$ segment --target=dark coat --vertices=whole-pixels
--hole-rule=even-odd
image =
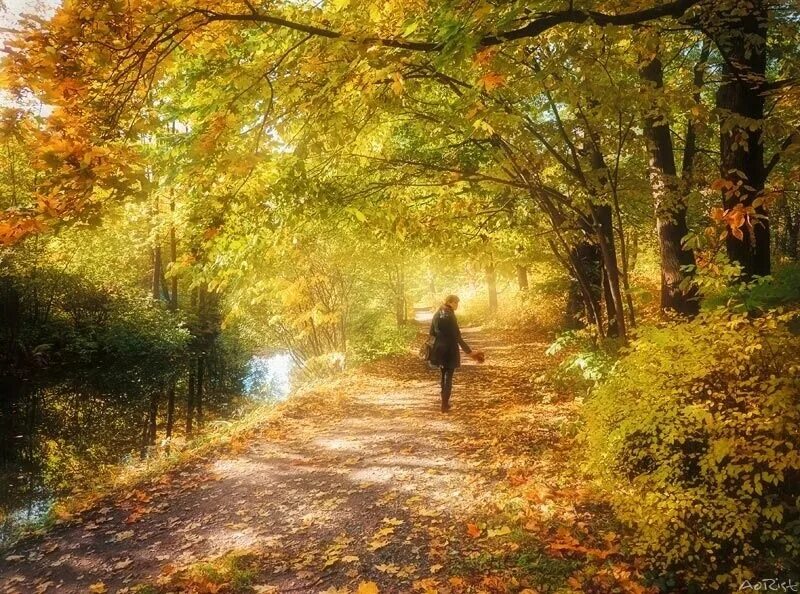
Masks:
[[[471,353],[471,349],[462,338],[455,313],[449,306],[444,305],[437,310],[433,317],[429,334],[435,338],[431,350],[431,363],[437,366],[454,369],[460,366],[460,353],[459,346],[467,353]]]

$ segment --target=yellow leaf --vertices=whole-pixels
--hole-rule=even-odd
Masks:
[[[89,586],[89,592],[93,594],[104,594],[108,591],[106,585],[102,582],[98,582]]]
[[[361,582],[357,590],[356,594],[379,594],[379,588],[375,582]]]
[[[504,526],[498,529],[492,529],[488,530],[487,535],[490,537],[495,537],[507,535],[511,533],[511,529],[507,526]]]

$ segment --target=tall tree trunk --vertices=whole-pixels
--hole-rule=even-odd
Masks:
[[[609,315],[609,329],[611,329],[613,318],[614,333],[624,341],[627,340],[627,333],[623,300],[620,285],[620,274],[618,269],[611,206],[599,200],[607,190],[609,183],[607,166],[601,148],[599,136],[592,128],[587,117],[583,113],[583,118],[586,125],[586,142],[583,149],[588,155],[595,178],[583,180],[591,199],[589,206],[590,214],[590,224],[595,234],[600,251],[609,299],[605,299]],[[588,102],[590,108],[598,104],[591,98]]]
[[[156,301],[160,300],[162,292],[161,282],[163,273],[162,268],[162,254],[160,245],[155,244],[152,251],[153,255],[152,293],[152,299]]]
[[[149,407],[143,429],[140,457],[143,460],[147,458],[149,449],[155,445],[156,435],[158,404],[158,398],[159,394],[158,390],[154,390],[151,394],[149,403]]]
[[[567,327],[582,327],[582,317],[595,326],[600,336],[605,336],[600,303],[603,272],[599,247],[585,238],[569,250],[569,263],[573,276],[570,287],[567,309]]]
[[[171,439],[173,433],[174,425],[175,402],[176,390],[176,382],[174,377],[170,379],[167,391],[167,412],[165,432],[165,436],[167,440]]]
[[[526,291],[529,289],[528,274],[528,270],[524,265],[518,264],[516,268],[519,291]]]
[[[201,354],[197,359],[197,367],[196,390],[195,394],[196,398],[195,402],[197,414],[197,423],[199,428],[202,428],[204,420],[203,415],[203,402],[205,374],[205,355]]]
[[[716,106],[720,116],[721,177],[727,182],[727,188],[723,189],[723,205],[725,209],[753,208],[757,216],[752,231],[743,226],[741,237],[737,237],[739,230],[728,229],[726,244],[729,259],[741,265],[744,279],[769,275],[771,270],[770,249],[770,230],[767,208],[762,204],[754,203],[763,193],[765,182],[764,151],[762,140],[764,117],[766,70],[767,59],[766,48],[768,21],[767,7],[764,0],[731,0],[715,15],[712,31],[716,43],[723,56],[721,68],[722,81],[716,94]]]
[[[494,264],[493,262],[486,265],[485,274],[488,296],[489,310],[493,313],[497,311],[498,307],[498,298],[496,277],[496,273]]]
[[[186,432],[187,436],[191,436],[193,431],[193,420],[195,401],[195,383],[196,363],[192,357],[189,364],[187,383],[187,402],[186,425]]]
[[[613,334],[625,340],[627,336],[627,332],[622,295],[620,287],[620,278],[617,261],[612,223],[612,214],[610,205],[592,205],[592,219],[595,227],[603,265],[605,281],[608,285],[607,295],[611,300],[606,299],[606,303],[609,317],[608,321],[609,330],[614,329]]]
[[[173,195],[170,202],[170,207],[172,218],[169,235],[170,245],[170,262],[173,267],[175,266],[177,259],[177,243],[174,216],[175,218],[175,201]],[[170,298],[170,310],[174,311],[178,311],[178,278],[174,270],[172,270]]]
[[[152,447],[156,445],[157,431],[157,422],[158,406],[160,398],[160,390],[156,390],[151,396],[149,415],[149,423],[148,446]]]
[[[784,218],[785,233],[784,248],[786,256],[794,261],[798,261],[798,241],[800,237],[800,216],[793,216],[787,205],[783,205],[785,213]]]
[[[689,317],[695,316],[699,311],[697,285],[691,281],[691,272],[686,271],[684,267],[695,267],[695,258],[692,249],[683,249],[682,240],[688,234],[686,202],[677,173],[670,127],[666,115],[658,110],[658,102],[653,100],[644,118],[644,133],[649,154],[649,174],[651,191],[654,202],[660,254],[661,292],[660,305],[662,312],[674,312]],[[656,91],[663,89],[663,66],[657,55],[640,70],[641,78]]]

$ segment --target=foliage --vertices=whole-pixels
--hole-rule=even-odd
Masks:
[[[353,343],[351,347],[355,364],[364,362],[392,355],[399,355],[407,352],[418,333],[418,329],[412,325],[397,325],[395,320],[389,312],[373,311],[363,316],[355,322]]]
[[[560,359],[556,365],[549,371],[549,378],[557,384],[563,387],[567,387],[577,393],[584,393],[593,388],[611,373],[618,355],[619,343],[612,339],[607,339],[599,343],[594,335],[585,330],[571,330],[560,333],[547,349],[546,354]]]
[[[718,589],[731,587],[764,571],[797,572],[800,549],[800,516],[798,482],[800,475],[800,446],[795,428],[800,420],[800,342],[796,330],[798,310],[771,309],[756,317],[717,308],[701,315],[693,322],[644,327],[606,380],[593,394],[585,409],[588,464],[623,520],[635,529],[634,550],[647,556],[656,571],[668,571],[679,582]],[[672,589],[666,577],[660,585]]]
[[[7,303],[17,308],[13,326],[6,326],[5,345],[14,344],[4,355],[6,360],[23,357],[27,364],[43,366],[98,366],[112,363],[121,367],[137,365],[149,367],[148,374],[153,371],[152,365],[157,364],[166,369],[176,362],[189,340],[189,334],[179,317],[161,308],[154,308],[146,295],[109,282],[100,287],[83,277],[53,268],[40,268],[1,278]]]

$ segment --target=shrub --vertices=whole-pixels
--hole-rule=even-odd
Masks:
[[[606,381],[596,389],[585,407],[588,466],[610,498],[620,518],[634,529],[634,552],[645,555],[657,571],[681,583],[703,587],[701,591],[732,586],[755,576],[782,575],[797,570],[800,548],[800,341],[796,335],[797,311],[768,310],[758,317],[718,309],[705,313],[690,323],[676,323],[642,329]]]

